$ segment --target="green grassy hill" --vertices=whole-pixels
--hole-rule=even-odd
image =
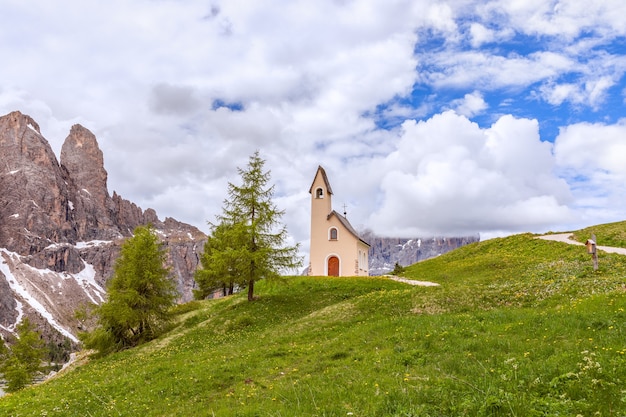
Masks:
[[[509,416],[605,416],[626,415],[626,256],[600,254],[600,269],[595,273],[585,248],[537,239],[528,233],[474,244],[407,268],[405,278],[438,282],[440,287],[414,287],[383,278],[332,278],[292,277],[281,283],[262,282],[258,286],[259,301],[248,303],[243,294],[224,299],[191,303],[178,308],[176,327],[160,339],[140,347],[83,364],[46,383],[0,399],[0,416]]]
[[[614,223],[610,223],[593,226],[583,229],[574,233],[575,239],[583,243],[588,239],[589,239],[592,233],[597,235],[597,244],[603,246],[626,247],[626,222],[616,222]]]

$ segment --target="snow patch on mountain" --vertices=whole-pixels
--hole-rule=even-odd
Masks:
[[[85,262],[85,268],[77,274],[67,274],[72,276],[82,288],[90,300],[95,304],[99,304],[104,302],[104,298],[105,290],[95,281],[96,272],[93,266]],[[94,297],[98,297],[97,301]],[[93,291],[94,287],[96,291]]]
[[[4,276],[13,292],[18,295],[44,318],[49,322],[51,326],[74,342],[78,342],[78,339],[70,332],[64,328],[58,323],[50,312],[34,297],[30,294],[14,275],[9,266],[8,260],[13,262],[11,263],[16,263],[20,262],[20,256],[17,254],[2,248],[0,252],[2,259],[0,263],[0,271]],[[18,314],[18,319],[21,320],[22,314]],[[30,280],[29,283],[38,289]],[[20,321],[16,321],[16,326]]]
[[[75,246],[78,249],[83,249],[89,247],[95,247],[105,245],[112,243],[111,241],[101,240],[94,240],[90,241],[82,242],[77,242]]]

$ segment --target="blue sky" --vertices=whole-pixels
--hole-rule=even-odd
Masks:
[[[228,182],[237,182],[237,171],[258,148],[276,185],[275,203],[286,212],[284,219],[293,240],[308,248],[309,208],[308,188],[319,164],[325,167],[335,193],[335,208],[346,207],[353,226],[395,236],[454,235],[480,233],[484,238],[520,232],[564,231],[593,224],[626,219],[626,117],[626,4],[621,0],[582,1],[534,0],[418,0],[235,1],[113,0],[109,2],[66,0],[57,1],[0,1],[0,54],[6,59],[0,69],[0,113],[19,110],[34,117],[57,154],[72,124],[80,123],[95,133],[104,154],[110,189],[146,208],[203,228],[220,212]]]

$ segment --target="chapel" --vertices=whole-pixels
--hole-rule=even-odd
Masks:
[[[332,197],[333,193],[325,170],[319,165],[309,192],[311,197],[310,263],[307,275],[318,276],[369,276],[369,261],[368,256],[370,245],[361,238],[346,217],[346,213],[342,214],[332,209]]]

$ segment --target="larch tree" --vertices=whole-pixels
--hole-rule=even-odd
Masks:
[[[256,151],[249,159],[246,169],[237,168],[241,179],[241,185],[228,184],[228,197],[224,202],[222,215],[217,216],[217,224],[211,224],[211,233],[203,254],[201,258],[202,266],[196,273],[196,280],[200,288],[196,293],[196,297],[203,298],[221,285],[237,285],[247,287],[248,301],[254,300],[254,283],[260,280],[279,277],[282,270],[292,270],[302,265],[298,253],[298,245],[292,246],[286,245],[287,229],[280,221],[284,211],[278,210],[272,201],[275,186],[268,186],[270,179],[270,171],[264,171],[265,162]]]
[[[134,231],[134,235],[125,241],[121,248],[121,253],[114,266],[114,272],[107,289],[108,299],[94,310],[99,325],[92,333],[80,336],[87,347],[95,349],[102,354],[134,346],[157,337],[163,330],[169,321],[171,308],[175,302],[177,295],[174,282],[168,278],[169,270],[164,266],[166,255],[152,226],[139,226]]]
[[[0,337],[0,368],[4,361],[8,353],[8,349],[7,348],[4,340],[1,334]]]
[[[244,272],[246,249],[245,241],[247,229],[243,224],[232,224],[224,222],[219,224],[209,223],[211,230],[200,259],[201,267],[196,270],[194,278],[200,288],[193,291],[196,299],[204,299],[214,291],[221,289],[224,296],[233,294],[235,287],[245,286],[245,281],[241,278],[245,276]]]
[[[45,344],[40,335],[26,317],[25,319],[16,326],[17,337],[15,342],[9,350],[3,345],[0,353],[4,359],[0,368],[7,382],[7,392],[13,392],[19,390],[33,382],[34,378],[42,369],[42,363],[48,354]]]

